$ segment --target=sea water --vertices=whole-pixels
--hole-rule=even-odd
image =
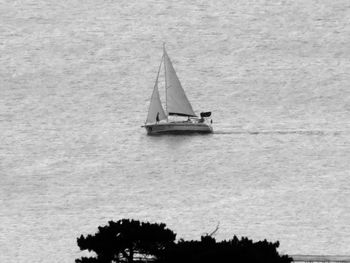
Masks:
[[[1,0],[0,8],[0,262],[71,262],[85,254],[80,252],[76,242],[78,236],[96,232],[99,225],[104,225],[110,220],[125,218],[163,222],[177,233],[177,238],[196,239],[220,226],[214,238],[221,240],[237,235],[259,240],[280,241],[279,252],[290,254],[350,254],[350,248],[350,31],[350,4],[349,0],[271,1],[267,0],[201,1],[60,0],[15,1]],[[212,111],[214,134],[203,136],[147,136],[145,130],[140,127],[145,121],[150,98],[162,53],[163,41],[195,112]],[[164,100],[164,88],[160,83],[160,94]]]

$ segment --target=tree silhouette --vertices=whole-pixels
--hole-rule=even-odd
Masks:
[[[165,250],[162,253],[158,258],[157,263],[198,263],[229,262],[252,263],[291,263],[292,258],[285,256],[280,256],[277,251],[280,242],[272,243],[265,240],[264,241],[254,242],[243,236],[240,241],[235,235],[231,240],[219,242],[209,235],[202,236],[200,241],[187,241],[181,240]]]
[[[218,226],[211,234],[206,234],[198,241],[186,241],[182,239],[175,243],[176,234],[172,231],[166,228],[166,225],[162,223],[159,224],[126,219],[123,219],[116,222],[110,221],[107,226],[98,227],[98,232],[93,235],[81,236],[76,240],[81,250],[86,250],[95,252],[96,256],[88,257],[83,257],[76,259],[75,263],[109,263],[114,262],[118,263],[147,262],[152,261],[156,263],[209,263],[218,262],[222,263],[229,262],[252,263],[290,263],[293,259],[285,255],[281,256],[277,251],[279,245],[278,241],[274,243],[266,241],[266,240],[255,242],[245,237],[238,239],[236,235],[231,239],[217,242],[213,236],[217,230]]]
[[[130,263],[134,262],[135,258],[144,259],[157,258],[166,247],[174,243],[176,235],[174,232],[166,228],[166,225],[162,223],[158,224],[156,223],[142,222],[135,220],[123,219],[116,222],[110,221],[107,226],[98,227],[98,232],[93,235],[88,235],[85,237],[82,235],[76,240],[81,250],[86,250],[96,252],[96,257],[83,257],[74,261],[77,263],[99,263],[122,262],[126,262]]]

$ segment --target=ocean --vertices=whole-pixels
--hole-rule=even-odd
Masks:
[[[98,226],[124,218],[164,223],[177,234],[177,238],[194,239],[219,227],[215,236],[217,240],[230,239],[233,235],[249,237],[254,240],[280,241],[279,252],[287,254],[350,254],[350,10],[350,1],[302,0],[171,1],[149,0],[142,1],[110,0],[21,0],[17,1],[1,0],[0,8],[0,262],[72,262],[83,255],[75,242],[78,236],[96,232]],[[142,126],[146,118],[149,102],[161,57],[163,42],[195,112],[212,111],[214,133],[209,135],[175,136],[147,136]],[[164,100],[164,87],[159,83],[160,93]]]

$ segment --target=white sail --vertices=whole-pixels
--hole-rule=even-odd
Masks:
[[[146,123],[153,123],[162,120],[167,119],[167,115],[166,115],[162,106],[159,94],[158,87],[158,78],[155,84],[151,99],[148,113]],[[158,119],[157,117],[158,114]]]
[[[146,121],[146,123],[152,123],[157,122],[161,120],[167,119],[167,116],[164,111],[160,98],[158,88],[158,82],[159,74],[162,62],[162,59],[159,67],[157,76],[155,84],[151,98],[150,103],[149,109]]]
[[[188,99],[187,98],[185,93],[177,76],[169,57],[164,48],[164,65],[165,69],[166,89],[166,105],[167,105],[166,109],[169,115],[193,116],[196,116]]]

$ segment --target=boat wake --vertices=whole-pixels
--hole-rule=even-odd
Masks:
[[[348,132],[344,131],[337,131],[317,130],[267,130],[269,131],[264,130],[260,131],[240,130],[216,130],[218,131],[214,131],[214,134],[226,135],[235,134],[239,134],[260,135],[264,135],[275,134],[286,135],[290,134],[303,135],[336,135],[334,136],[339,135],[347,133],[349,133],[349,130]]]

